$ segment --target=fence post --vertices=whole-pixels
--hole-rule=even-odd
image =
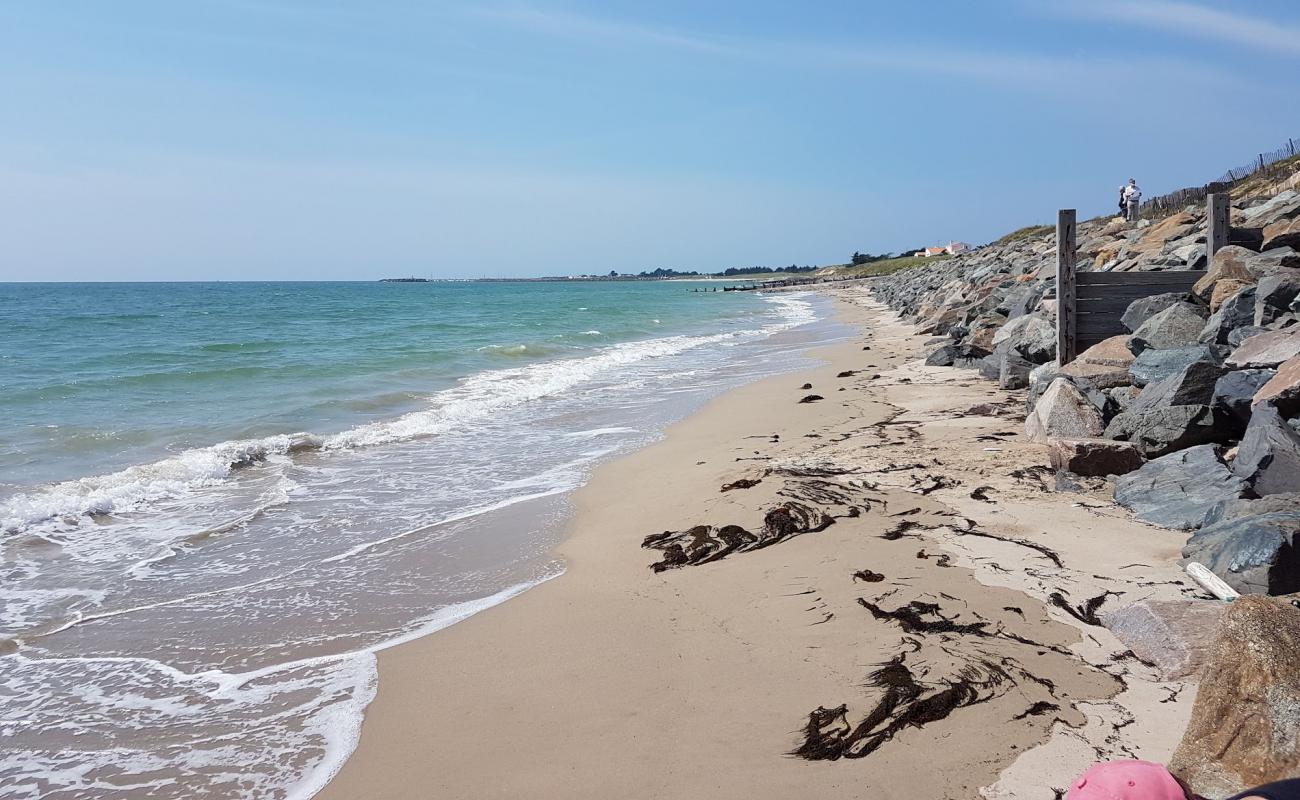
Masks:
[[[1208,230],[1206,244],[1207,270],[1212,264],[1215,253],[1228,244],[1229,239],[1230,213],[1230,194],[1221,192],[1209,194],[1207,208]]]
[[[1075,282],[1076,260],[1076,209],[1063,209],[1058,211],[1056,235],[1057,247],[1057,266],[1056,283],[1057,305],[1057,352],[1059,365],[1064,366],[1076,357],[1076,322],[1075,311],[1076,291]]]
[[[1288,142],[1290,156],[1294,157],[1296,153],[1295,148],[1294,140],[1289,137]]]
[[[1259,155],[1259,170],[1263,170],[1265,166],[1264,161],[1264,156],[1261,152]]]

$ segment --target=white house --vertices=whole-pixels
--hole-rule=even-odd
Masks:
[[[973,248],[968,243],[962,242],[950,241],[948,245],[944,250],[951,255],[955,255],[969,251]]]

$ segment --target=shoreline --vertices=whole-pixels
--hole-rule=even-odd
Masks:
[[[1092,760],[1112,753],[1164,758],[1171,752],[1191,704],[1185,685],[1159,683],[1142,664],[1113,660],[1122,647],[1105,631],[1046,604],[1053,590],[1080,602],[1095,592],[1124,591],[1126,603],[1143,597],[1179,596],[1172,558],[1181,540],[1135,523],[1103,500],[1044,493],[1027,476],[1042,457],[1015,429],[1005,391],[916,364],[922,339],[858,289],[839,288],[836,316],[867,338],[811,349],[819,365],[733,388],[669,429],[661,441],[601,466],[575,494],[569,532],[552,553],[565,562],[565,574],[447,628],[379,653],[379,694],[366,710],[358,747],[317,797],[506,796],[783,797],[797,791],[861,788],[864,796],[889,796],[895,786],[926,796],[1038,797],[1046,785],[1060,787]],[[652,572],[660,553],[640,547],[644,536],[708,525],[764,530],[764,511],[784,502],[834,520],[704,564]],[[953,686],[971,666],[984,670],[942,719],[863,731],[860,721],[882,692],[866,684],[872,671],[901,657],[923,697]],[[1152,563],[1142,582],[1124,578],[1109,560],[1108,540],[1126,542],[1125,559]],[[808,727],[815,710],[847,706],[841,721]],[[827,463],[850,472],[817,478],[807,468]],[[1070,528],[1097,528],[1099,542],[1082,541]],[[979,635],[928,630],[941,620]],[[758,484],[722,493],[719,486],[747,477]],[[896,457],[943,452],[942,464]],[[819,504],[827,487],[852,499]],[[800,404],[808,382],[824,399]],[[1059,568],[1024,541],[1058,554]],[[999,443],[996,449],[974,446],[981,435]],[[983,404],[989,414],[952,413]]]

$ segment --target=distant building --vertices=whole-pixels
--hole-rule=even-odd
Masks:
[[[970,251],[972,248],[968,243],[951,241],[947,246],[928,247],[923,250],[915,252],[913,255],[917,257],[930,257],[942,255],[954,255]]]

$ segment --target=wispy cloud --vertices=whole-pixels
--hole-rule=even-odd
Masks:
[[[662,46],[721,55],[746,55],[744,44],[729,44],[722,40],[639,23],[600,18],[564,11],[524,6],[474,8],[470,12],[475,16],[566,38],[612,45],[628,44]]]
[[[1231,78],[1219,69],[1187,60],[1166,58],[1083,56],[971,49],[959,43],[911,42],[896,40],[859,43],[852,45],[804,40],[740,37],[647,25],[635,20],[606,18],[536,6],[513,5],[470,10],[474,17],[552,37],[558,37],[595,47],[664,48],[710,56],[740,59],[761,63],[827,69],[858,69],[872,73],[925,75],[1014,89],[1032,89],[1059,93],[1065,85],[1075,98],[1089,87],[1130,82],[1135,71],[1153,80],[1163,77],[1199,80],[1208,85],[1227,85]]]
[[[1300,25],[1286,23],[1176,0],[1088,0],[1053,7],[1054,11],[1077,17],[1121,22],[1198,38],[1262,49],[1289,56],[1300,56]]]

